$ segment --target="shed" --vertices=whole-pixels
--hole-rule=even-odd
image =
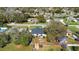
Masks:
[[[38,23],[38,19],[36,18],[30,18],[29,17],[28,22],[33,23]]]

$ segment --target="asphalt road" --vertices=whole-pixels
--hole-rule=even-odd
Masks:
[[[15,23],[17,24],[13,23],[7,24],[9,26],[29,26],[27,27],[32,26],[40,26],[45,27],[47,25],[45,24],[21,24]]]

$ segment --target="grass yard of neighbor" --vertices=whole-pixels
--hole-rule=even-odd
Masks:
[[[8,45],[3,48],[0,48],[0,51],[31,51],[32,50],[32,46],[28,46],[16,45],[13,43],[9,43],[11,44],[6,44]]]
[[[65,18],[64,21],[66,24],[73,25],[79,25],[79,21],[75,22],[76,21],[67,21]]]

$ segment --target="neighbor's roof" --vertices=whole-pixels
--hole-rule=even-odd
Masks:
[[[63,36],[64,37],[61,37],[57,40],[62,41],[65,40],[63,41],[67,40],[67,37]]]
[[[79,21],[79,18],[76,18],[77,21]]]
[[[33,29],[32,30],[32,34],[44,34],[43,28],[35,28]]]
[[[64,43],[67,39],[67,37],[63,36],[65,37],[62,37],[58,40],[60,40],[60,43],[59,43],[62,47],[66,48],[68,46]]]

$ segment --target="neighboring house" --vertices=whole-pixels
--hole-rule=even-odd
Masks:
[[[30,23],[38,23],[38,19],[36,18],[29,18],[28,21]]]
[[[76,18],[77,21],[79,21],[79,18]]]
[[[46,33],[45,35],[44,30],[43,28],[36,28],[32,29],[32,35],[35,36],[42,37],[46,37]]]
[[[58,39],[60,43],[61,44],[65,42],[66,40],[67,42],[67,37],[63,36],[64,37],[61,37]]]
[[[0,32],[5,32],[7,29],[7,27],[0,27]]]
[[[67,46],[67,37],[63,36],[64,37],[61,37],[57,40],[59,40],[59,44],[63,47],[66,48]]]
[[[63,20],[63,18],[54,18],[55,21],[60,22],[58,21]]]
[[[25,31],[26,33],[27,29],[28,28],[18,28],[18,31],[21,32]]]
[[[78,21],[74,18],[70,16],[70,17],[67,18],[67,20],[68,20],[76,22]]]
[[[55,12],[54,17],[62,17],[66,16],[66,13],[62,13],[60,14],[56,13]]]

